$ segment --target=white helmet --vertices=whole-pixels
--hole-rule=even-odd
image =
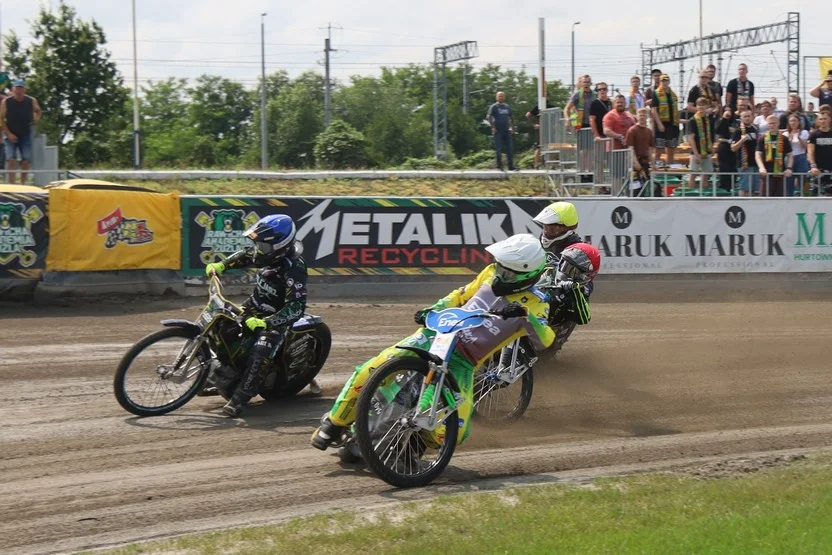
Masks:
[[[539,239],[530,234],[518,234],[486,247],[486,251],[494,257],[496,264],[495,280],[493,287],[495,294],[502,295],[523,290],[534,284],[545,269],[546,261],[546,254]]]

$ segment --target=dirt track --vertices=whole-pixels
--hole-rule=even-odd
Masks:
[[[329,407],[345,372],[413,329],[411,314],[418,305],[316,304],[310,310],[324,317],[334,332],[334,346],[323,375],[326,385],[323,398],[302,396],[280,406],[257,404],[238,422],[220,417],[217,398],[196,399],[170,416],[139,420],[120,409],[112,394],[112,375],[116,362],[133,341],[156,328],[161,317],[194,317],[201,300],[152,301],[141,306],[115,303],[57,308],[1,308],[0,381],[4,395],[0,411],[0,552],[20,554],[56,552],[246,523],[270,521],[311,511],[352,505],[367,506],[426,494],[392,490],[360,467],[341,467],[333,452],[322,453],[307,446],[315,422]],[[664,461],[694,457],[832,445],[832,383],[829,379],[828,316],[832,301],[728,303],[594,304],[592,324],[575,332],[555,366],[538,370],[534,402],[523,421],[505,430],[478,425],[434,491],[456,491],[474,480],[617,465],[661,465]],[[390,325],[378,326],[381,315]]]

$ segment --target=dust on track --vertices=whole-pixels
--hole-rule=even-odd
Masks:
[[[509,427],[487,427],[479,422],[437,485],[419,493],[393,490],[359,466],[340,466],[333,453],[313,450],[307,444],[316,420],[329,408],[341,380],[353,367],[413,330],[412,312],[422,304],[317,303],[309,308],[324,317],[333,331],[333,351],[321,378],[328,384],[321,399],[305,395],[278,405],[255,404],[239,422],[220,417],[216,398],[199,398],[166,417],[139,419],[122,411],[112,395],[112,376],[117,360],[132,342],[156,329],[161,318],[195,316],[201,299],[149,299],[138,302],[77,303],[66,307],[18,307],[0,311],[4,332],[0,345],[0,378],[5,396],[0,411],[0,551],[18,554],[59,552],[226,526],[265,522],[318,510],[376,504],[454,490],[485,480],[510,482],[517,475],[529,480],[556,472],[625,465],[651,469],[679,459],[832,446],[832,386],[828,379],[828,351],[823,340],[832,301],[800,300],[793,302],[691,302],[702,298],[680,295],[674,303],[594,303],[592,324],[577,330],[556,363],[536,371],[535,397],[525,419]]]

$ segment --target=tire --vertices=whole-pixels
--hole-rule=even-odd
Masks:
[[[355,439],[358,443],[364,460],[370,469],[380,478],[392,486],[400,488],[424,487],[440,476],[450,461],[455,450],[459,431],[458,411],[454,411],[445,420],[445,433],[444,440],[438,451],[438,457],[425,471],[410,475],[402,473],[384,463],[376,451],[370,429],[370,415],[375,394],[386,378],[403,370],[410,370],[419,375],[421,380],[428,374],[429,368],[428,363],[421,359],[409,356],[391,360],[381,365],[368,380],[364,386],[357,402],[356,432]],[[446,386],[458,392],[457,385],[452,375],[448,374],[446,378]],[[424,455],[427,449],[417,445],[413,448],[419,450],[419,461]],[[408,440],[416,439],[418,444],[419,436],[413,434]]]
[[[481,367],[474,375],[474,387],[475,407],[473,415],[478,419],[491,423],[507,423],[515,421],[523,416],[528,408],[531,401],[534,387],[534,367],[528,368],[520,378],[520,392],[517,402],[502,414],[485,410],[489,406],[480,407],[481,396],[486,385],[487,373],[493,368],[493,364],[498,364],[502,351],[493,354],[492,359]],[[521,345],[528,353],[531,346],[526,340],[521,340]],[[492,393],[502,388],[496,387],[488,393]],[[503,387],[515,387],[517,382]]]
[[[270,389],[262,389],[259,393],[265,400],[272,401],[296,395],[311,383],[323,367],[328,357],[331,347],[332,336],[329,327],[321,321],[310,331],[297,335],[312,335],[316,340],[314,364],[305,366],[298,372],[288,377],[286,382],[274,386]],[[284,364],[281,359],[277,364]],[[285,352],[282,348],[281,353]]]
[[[191,339],[197,336],[193,331],[183,328],[172,327],[162,329],[143,338],[139,341],[124,355],[117,368],[114,380],[114,394],[119,404],[127,411],[138,416],[159,416],[180,408],[184,405],[199,392],[208,376],[207,365],[203,364],[198,375],[191,386],[181,394],[164,405],[153,407],[142,405],[130,397],[126,390],[127,373],[136,358],[149,347],[166,339],[176,338]],[[196,355],[206,361],[211,359],[207,347],[203,345],[201,354]]]

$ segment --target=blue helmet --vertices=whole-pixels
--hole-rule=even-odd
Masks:
[[[295,224],[290,216],[282,214],[264,216],[249,228],[243,232],[244,236],[252,240],[255,246],[255,260],[259,263],[267,264],[278,260],[287,254],[294,245],[296,230]]]

